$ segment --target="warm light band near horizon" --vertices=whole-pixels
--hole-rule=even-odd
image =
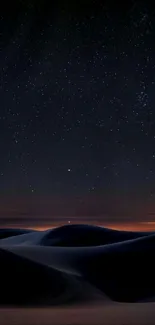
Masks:
[[[155,231],[155,222],[151,221],[147,221],[149,222],[144,222],[126,223],[88,223],[90,224],[99,226],[109,228],[116,230],[133,231]],[[47,230],[51,228],[55,228],[63,225],[70,224],[75,224],[75,222],[65,223],[60,222],[58,223],[57,223],[46,225],[39,226],[39,225],[28,227],[26,227],[24,228],[31,229],[42,231]],[[21,227],[19,224],[18,227]],[[85,224],[83,223],[81,222],[81,224]]]

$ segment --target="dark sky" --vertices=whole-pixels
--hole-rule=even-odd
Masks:
[[[45,1],[6,1],[1,5],[0,20],[0,67],[1,71],[0,96],[0,211],[0,223],[4,223],[4,219],[30,217],[40,215],[43,224],[47,216],[72,216],[76,217],[84,215],[105,220],[153,220],[155,208],[154,200],[155,196],[155,54],[155,11],[153,6],[141,1],[128,1],[124,3],[111,1],[57,1]]]

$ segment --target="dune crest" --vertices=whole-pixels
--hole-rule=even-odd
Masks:
[[[69,304],[94,301],[104,301],[105,304],[108,299],[113,301],[122,302],[127,302],[154,301],[155,293],[155,280],[154,278],[155,268],[153,259],[155,250],[155,233],[145,232],[130,232],[113,230],[96,226],[84,225],[68,225],[44,231],[38,231],[18,229],[0,229],[0,254],[2,283],[1,288],[0,305],[52,305]]]

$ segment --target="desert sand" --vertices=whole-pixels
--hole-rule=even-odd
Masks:
[[[38,309],[38,308],[7,309],[0,309],[0,324],[7,325],[155,325],[155,303],[146,303],[144,304],[111,304],[99,306],[88,306],[69,308],[44,308]]]
[[[82,225],[68,225],[62,227],[41,231],[37,231],[21,229],[0,229],[0,264],[1,284],[0,307],[0,324],[63,324],[79,324],[108,325],[155,324],[155,268],[154,264],[155,242],[155,232],[140,232],[118,231],[96,226]]]

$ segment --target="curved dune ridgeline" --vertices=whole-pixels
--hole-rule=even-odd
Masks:
[[[49,305],[72,304],[75,302],[88,301],[110,300],[121,302],[131,302],[150,301],[154,300],[155,292],[155,268],[154,263],[155,241],[155,234],[147,232],[132,232],[118,231],[95,226],[83,225],[68,225],[45,231],[30,231],[1,229],[0,234],[1,238],[0,243],[1,281],[1,287],[0,304],[5,305]]]

